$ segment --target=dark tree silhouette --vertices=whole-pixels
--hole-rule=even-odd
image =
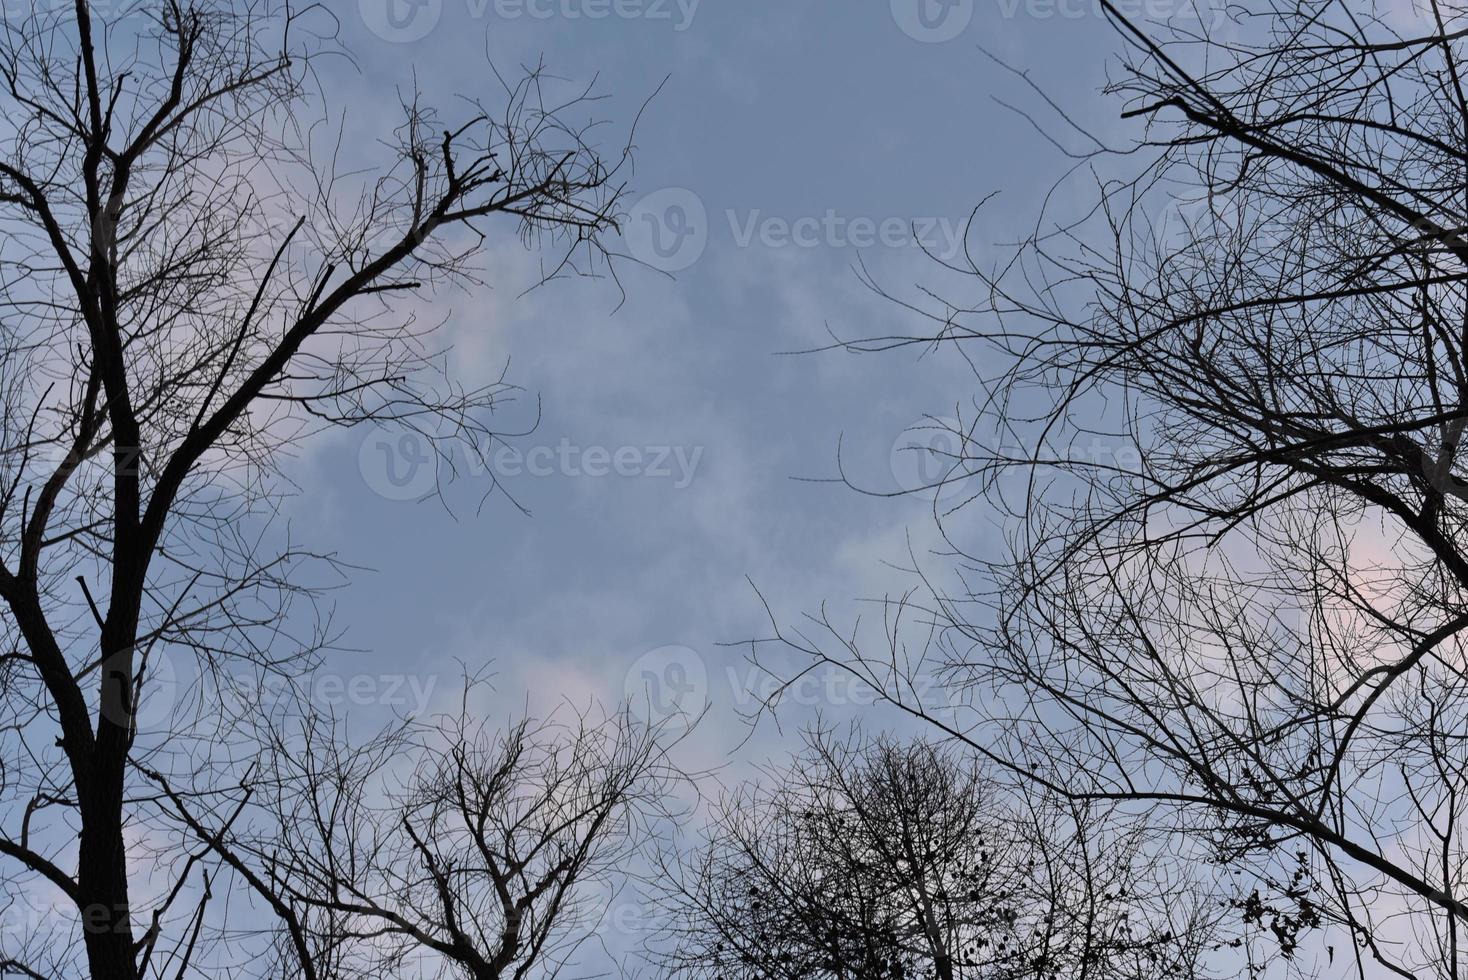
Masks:
[[[1110,89],[1140,128],[1135,144],[1112,147],[1061,117],[1049,132],[1100,179],[1094,208],[1073,220],[1048,215],[1019,249],[994,267],[972,259],[952,266],[979,288],[938,307],[886,293],[931,322],[931,330],[850,344],[864,351],[933,344],[959,347],[982,384],[959,424],[945,470],[939,516],[959,557],[958,579],[932,576],[917,604],[939,627],[938,646],[963,709],[956,724],[885,684],[894,701],[942,726],[1011,772],[1080,801],[1117,802],[1231,871],[1244,920],[1268,929],[1301,966],[1304,934],[1325,927],[1308,952],[1327,972],[1457,978],[1467,969],[1461,936],[1468,922],[1464,808],[1468,696],[1463,629],[1468,628],[1468,498],[1462,436],[1468,417],[1468,103],[1463,76],[1468,13],[1460,3],[1237,2],[1218,28],[1192,20],[1140,25],[1100,0],[1125,49]],[[1011,517],[1008,555],[981,554],[950,515],[980,497]],[[903,649],[863,650],[785,631],[783,638],[813,658],[875,673],[903,661]]]
[[[0,222],[0,588],[4,627],[0,849],[7,898],[28,903],[37,927],[6,935],[5,970],[41,975],[86,969],[98,980],[185,973],[213,941],[240,971],[253,966],[244,941],[261,923],[233,910],[252,887],[268,912],[289,913],[290,891],[242,861],[221,858],[228,824],[191,824],[181,813],[229,813],[259,792],[253,752],[262,719],[280,723],[279,739],[313,724],[310,699],[231,706],[220,692],[242,686],[290,693],[336,634],[314,601],[340,568],[299,546],[276,523],[281,453],[321,427],[393,421],[480,449],[501,383],[460,385],[406,297],[415,290],[476,281],[474,258],[486,240],[515,234],[559,249],[548,275],[604,270],[600,237],[614,226],[623,153],[604,160],[586,141],[588,92],[550,93],[538,72],[505,83],[486,106],[467,98],[450,119],[406,97],[399,122],[374,149],[343,153],[316,80],[322,56],[338,53],[330,10],[263,0],[112,5],[101,16],[79,1],[8,11],[0,24]],[[409,808],[402,832],[427,830],[435,814],[429,786]],[[460,747],[466,779],[490,763],[481,746]],[[547,925],[540,917],[524,932],[522,961]],[[168,663],[176,673],[171,705],[156,683]]]
[[[984,778],[969,754],[936,744],[814,734],[804,754],[722,801],[706,846],[668,871],[661,900],[669,914],[666,932],[657,938],[664,964],[677,976],[716,978],[993,978],[1149,978],[1206,976],[1202,961],[1216,940],[1215,912],[1181,887],[1164,897],[1155,887],[1159,856],[1143,854],[1126,832],[1102,830],[1098,812],[1006,793]]]
[[[269,976],[300,971],[308,976],[461,975],[480,980],[558,974],[597,935],[607,897],[624,887],[655,830],[674,815],[666,807],[680,774],[668,763],[666,739],[625,712],[603,717],[567,710],[543,720],[523,719],[504,728],[474,718],[469,695],[481,686],[470,681],[458,711],[426,723],[414,723],[351,747],[338,728],[317,717],[312,728],[283,739],[275,726],[262,725],[262,740],[275,739],[262,754],[250,796],[238,791],[212,805],[208,813],[181,792],[169,796],[180,817],[257,891],[278,904],[283,923]]]

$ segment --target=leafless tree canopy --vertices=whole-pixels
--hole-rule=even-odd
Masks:
[[[1124,830],[1105,830],[1096,811],[1005,793],[984,777],[970,755],[943,745],[816,732],[804,752],[787,767],[771,768],[762,784],[749,784],[723,801],[706,846],[666,875],[664,904],[669,911],[662,961],[678,976],[738,978],[1044,978],[1063,977],[1130,978],[1202,977],[1205,955],[1221,941],[1213,910],[1202,906],[1195,891],[1177,887],[1163,898],[1156,886],[1166,856],[1142,853],[1142,841]]]
[[[975,368],[979,390],[955,431],[961,448],[949,462],[938,514],[958,555],[957,580],[933,574],[917,617],[938,624],[934,648],[963,710],[956,722],[899,694],[894,698],[1016,774],[1076,800],[1116,802],[1217,864],[1247,923],[1269,930],[1301,969],[1458,978],[1464,969],[1467,694],[1463,631],[1468,625],[1468,494],[1461,436],[1468,418],[1468,154],[1468,98],[1463,77],[1468,11],[1458,2],[1384,3],[1233,3],[1224,22],[1140,23],[1102,2],[1123,48],[1110,91],[1142,136],[1126,147],[1081,129],[1036,96],[1033,117],[1095,182],[1094,208],[1078,217],[1047,213],[1024,244],[995,266],[976,257],[952,267],[978,288],[940,304],[904,300],[932,329],[851,344],[861,350],[952,344]],[[1014,529],[1007,555],[977,554],[956,515],[977,498],[999,505]],[[912,651],[852,649],[783,630],[782,638],[814,657],[861,669],[904,660]]]
[[[651,836],[672,816],[666,804],[678,779],[659,733],[624,712],[602,717],[567,710],[544,720],[481,721],[466,696],[457,711],[425,723],[412,723],[355,747],[334,727],[323,724],[278,740],[265,752],[249,799],[238,793],[208,814],[176,795],[170,801],[203,838],[220,841],[215,851],[257,890],[281,904],[282,929],[273,974],[300,972],[308,976],[459,975],[485,980],[551,975],[598,951],[595,940],[610,898],[622,892]]]
[[[1468,80],[1468,10],[1459,1],[1239,0],[1222,19],[1142,23],[1099,0],[1121,44],[1110,91],[1135,140],[1092,134],[1038,90],[1033,118],[1096,190],[1084,214],[1047,214],[1005,259],[952,262],[968,293],[901,302],[926,324],[915,334],[849,342],[855,350],[955,347],[976,371],[937,514],[957,562],[894,606],[880,651],[827,621],[771,638],[812,665],[850,669],[949,743],[813,741],[798,765],[728,800],[706,849],[661,883],[677,912],[670,966],[695,976],[1182,977],[1324,970],[1457,980],[1468,966],[1460,935],[1468,923],[1468,463]],[[553,250],[545,274],[605,273],[627,151],[593,147],[595,96],[529,71],[439,113],[405,91],[398,120],[365,152],[322,98],[321,72],[347,67],[330,9],[259,0],[174,0],[99,14],[78,0],[0,22],[0,686],[0,890],[35,927],[1,936],[0,972],[120,980],[209,969],[316,977],[393,975],[423,957],[450,974],[514,978],[572,962],[599,910],[585,889],[613,885],[661,818],[672,778],[657,732],[616,713],[497,727],[459,710],[354,740],[299,685],[338,634],[321,599],[343,567],[297,542],[278,517],[284,454],[321,428],[388,421],[482,450],[503,381],[454,378],[419,296],[479,279],[486,244],[510,236]],[[963,516],[980,500],[1011,520],[1007,552],[978,554]],[[913,698],[917,664],[948,682],[943,711]],[[1187,862],[1217,872],[1201,892]]]
[[[264,791],[249,744],[323,728],[293,684],[336,633],[315,598],[338,579],[330,557],[309,552],[276,523],[281,454],[320,427],[393,420],[440,438],[483,434],[502,383],[454,380],[411,296],[476,277],[475,258],[495,236],[517,236],[558,249],[546,275],[605,270],[599,238],[615,221],[623,151],[605,159],[589,145],[591,93],[551,91],[538,71],[467,96],[442,116],[406,91],[399,120],[364,157],[322,100],[316,74],[338,51],[331,10],[257,0],[110,6],[99,16],[83,1],[7,12],[0,30],[0,222],[0,591],[5,639],[0,844],[6,895],[33,927],[7,934],[6,969],[43,975],[85,968],[97,979],[181,974],[237,923],[244,937],[261,931],[260,913],[283,922],[309,976],[310,934],[294,921],[298,902],[322,904],[311,865],[281,858],[282,869],[307,875],[298,893],[225,851],[231,817]],[[579,861],[561,851],[595,816],[617,820],[622,763],[636,771],[637,750],[614,740],[603,785],[536,755],[526,728],[496,747],[468,731],[447,769],[403,801],[399,861],[416,849],[427,877],[372,885],[386,929],[411,901],[421,939],[518,964],[547,941],[550,920]],[[460,942],[452,922],[458,905],[490,902],[479,884],[425,905],[438,854],[495,793],[519,793],[530,782],[560,779],[585,802],[575,827],[531,822],[552,852],[488,852],[481,872],[551,896],[527,900],[523,924]],[[271,706],[220,695],[240,688],[286,692]],[[221,946],[248,973],[248,945]]]

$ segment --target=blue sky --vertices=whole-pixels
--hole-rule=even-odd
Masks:
[[[510,237],[490,244],[481,264],[489,288],[443,290],[429,301],[446,323],[451,370],[463,380],[506,378],[521,389],[496,420],[509,432],[540,424],[494,456],[495,473],[529,516],[498,492],[484,469],[464,468],[439,500],[406,500],[432,484],[432,472],[413,468],[421,448],[394,430],[357,429],[310,443],[292,471],[303,492],[291,504],[295,532],[368,569],[335,596],[346,644],[362,651],[332,664],[344,675],[412,673],[448,697],[460,668],[492,662],[503,710],[570,697],[614,700],[637,687],[645,653],[673,648],[703,680],[712,714],[695,741],[700,755],[727,761],[748,733],[726,718],[747,701],[743,652],[719,645],[766,633],[752,580],[787,621],[827,600],[844,615],[853,600],[902,592],[908,548],[932,548],[931,498],[870,496],[815,479],[837,474],[837,455],[858,484],[881,493],[915,484],[925,418],[969,410],[975,392],[967,366],[942,353],[788,355],[843,337],[908,332],[918,324],[858,281],[858,262],[896,292],[946,284],[913,237],[938,254],[950,253],[974,204],[998,190],[968,242],[981,257],[1029,227],[1055,181],[1073,164],[999,101],[1035,102],[983,49],[1028,72],[1071,109],[1107,128],[1116,113],[1096,94],[1115,38],[1089,7],[954,5],[933,41],[901,1],[874,4],[631,0],[605,7],[589,0],[362,0],[338,11],[357,69],[340,63],[323,79],[353,138],[368,140],[399,93],[417,84],[427,102],[450,108],[459,93],[494,99],[495,77],[537,62],[572,83],[598,78],[606,146],[614,150],[645,100],[660,88],[638,124],[626,252],[661,268],[621,262],[623,297],[609,280],[565,280],[522,295],[538,278],[542,256]],[[986,515],[972,514],[970,548],[997,538]],[[832,710],[840,699],[811,691],[800,708]],[[348,705],[364,716],[382,699],[369,692]],[[757,757],[770,746],[763,734],[743,749]]]
[[[495,75],[542,61],[549,72],[580,84],[598,76],[606,147],[614,149],[645,100],[629,187],[629,252],[673,274],[625,261],[619,270],[626,300],[608,280],[565,280],[521,296],[538,278],[540,256],[511,237],[491,244],[482,263],[490,289],[447,290],[434,297],[459,378],[491,380],[502,372],[522,389],[500,416],[507,431],[540,424],[498,457],[496,472],[529,516],[497,492],[484,471],[463,471],[440,500],[409,500],[432,480],[414,467],[420,448],[394,430],[355,429],[310,443],[291,470],[302,492],[289,505],[294,533],[366,570],[334,596],[345,644],[362,652],[331,658],[329,696],[360,719],[451,701],[461,667],[493,664],[496,691],[485,712],[542,711],[562,699],[610,703],[638,690],[646,674],[689,690],[710,714],[681,749],[690,767],[725,765],[725,780],[787,746],[802,720],[857,711],[872,729],[889,722],[837,682],[809,684],[781,714],[785,735],[766,724],[751,735],[738,716],[753,705],[743,650],[722,646],[768,632],[753,581],[787,622],[827,601],[838,619],[910,586],[908,551],[935,548],[931,498],[867,496],[835,483],[802,481],[836,475],[838,443],[849,476],[883,494],[913,484],[915,424],[970,408],[974,384],[967,366],[942,353],[785,355],[844,336],[902,333],[918,324],[858,281],[857,262],[898,293],[944,281],[911,238],[948,253],[975,203],[998,190],[968,242],[980,257],[1023,233],[1070,162],[999,99],[1033,106],[1036,100],[980,47],[1031,75],[1066,107],[1104,132],[1117,127],[1115,107],[1096,94],[1116,38],[1087,2],[935,3],[921,19],[915,1],[744,0],[352,0],[337,10],[358,68],[337,64],[323,80],[353,139],[368,140],[402,90],[417,84],[428,102],[449,108],[456,93],[495,97]],[[998,545],[989,514],[964,517],[969,549]]]
[[[491,481],[485,472],[462,472],[440,502],[404,500],[416,448],[392,431],[358,430],[312,445],[298,467],[297,519],[348,559],[373,567],[338,595],[340,619],[366,662],[423,667],[494,658],[508,692],[530,685],[558,690],[619,680],[618,666],[669,643],[689,646],[712,667],[737,654],[714,646],[760,633],[762,614],[747,576],[791,615],[825,600],[884,594],[902,582],[883,562],[903,560],[908,532],[927,543],[931,500],[868,497],[835,484],[800,481],[835,475],[838,443],[849,474],[874,491],[894,491],[912,480],[917,456],[892,450],[921,438],[908,428],[967,407],[974,391],[965,367],[940,353],[784,355],[830,339],[914,329],[913,319],[860,284],[856,263],[899,292],[941,280],[912,238],[949,253],[971,208],[990,191],[1002,192],[969,240],[980,253],[1021,233],[1069,162],[992,96],[1023,100],[1018,81],[983,55],[980,45],[1039,79],[1069,106],[1094,115],[1112,34],[1087,8],[971,9],[965,29],[950,41],[922,42],[903,30],[904,4],[756,3],[626,0],[598,20],[599,0],[365,0],[342,24],[361,69],[328,77],[353,130],[370,131],[376,106],[416,82],[430,102],[448,106],[454,93],[496,94],[486,55],[503,74],[543,59],[548,71],[579,82],[598,76],[610,148],[659,84],[637,130],[628,251],[675,272],[621,263],[625,304],[609,281],[569,280],[520,296],[537,278],[540,256],[511,239],[492,244],[483,264],[490,289],[446,290],[431,301],[448,319],[452,370],[464,379],[506,377],[522,389],[501,416],[510,431],[541,419],[495,466],[529,517],[497,493],[478,506]],[[691,245],[665,264],[637,231],[650,209],[675,224],[687,201],[702,209]],[[400,15],[394,28],[377,9],[390,1]]]

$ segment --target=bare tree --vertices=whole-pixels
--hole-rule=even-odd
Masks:
[[[970,754],[937,744],[812,733],[806,751],[788,766],[768,769],[762,783],[747,785],[721,803],[707,844],[663,878],[668,927],[658,939],[665,963],[676,975],[693,977],[806,978],[1123,978],[1202,977],[1202,959],[1217,941],[1215,913],[1182,887],[1163,897],[1154,887],[1159,855],[1144,855],[1126,832],[1104,830],[1096,812],[1005,792],[985,778]]]
[[[209,800],[206,814],[189,793],[168,794],[179,816],[259,893],[282,905],[276,974],[301,969],[314,976],[459,975],[483,979],[555,974],[596,938],[607,900],[625,884],[656,830],[673,816],[666,806],[679,776],[656,729],[622,712],[598,718],[583,710],[501,726],[476,719],[469,698],[481,685],[469,682],[458,711],[426,723],[410,723],[356,747],[319,715],[310,730],[276,741],[261,757],[252,784]]]
[[[340,574],[335,560],[300,547],[276,522],[282,452],[319,429],[364,421],[397,422],[478,450],[488,446],[488,415],[504,385],[456,382],[409,297],[417,290],[476,282],[475,254],[497,233],[550,242],[559,252],[547,275],[605,270],[601,236],[614,226],[624,152],[605,161],[588,143],[590,93],[552,91],[537,70],[444,118],[406,94],[400,121],[374,149],[345,148],[316,79],[321,56],[339,54],[329,9],[256,0],[109,6],[109,20],[82,1],[7,12],[0,29],[0,222],[0,587],[4,628],[0,845],[6,897],[28,903],[36,927],[6,932],[5,969],[35,975],[86,968],[98,980],[197,970],[209,941],[230,937],[228,918],[244,869],[220,858],[221,825],[191,826],[179,803],[208,814],[252,791],[249,743],[262,718],[308,726],[312,705],[298,698],[290,710],[228,704],[218,695],[242,675],[289,690],[336,635],[317,598]],[[411,807],[404,834],[446,818],[425,796]],[[288,912],[271,880],[250,881],[270,912]],[[242,935],[219,947],[245,973],[253,966]],[[484,749],[464,745],[464,774],[479,773]],[[173,665],[173,704],[160,703],[159,681]],[[521,940],[533,948],[547,925],[539,918]]]
[[[1464,632],[1468,625],[1468,509],[1462,437],[1468,417],[1468,154],[1468,103],[1462,75],[1468,12],[1456,1],[1381,5],[1324,0],[1233,4],[1220,28],[1191,19],[1141,26],[1100,0],[1125,49],[1111,91],[1143,128],[1135,144],[1113,148],[1060,116],[1050,134],[1100,179],[1094,209],[1074,219],[1046,216],[1019,250],[992,267],[971,258],[952,267],[979,287],[962,301],[908,304],[932,329],[851,344],[863,351],[951,343],[974,365],[981,388],[957,425],[942,485],[962,484],[937,510],[958,558],[957,578],[932,576],[912,606],[940,630],[935,648],[966,708],[958,723],[886,684],[893,701],[943,727],[1009,771],[1076,800],[1119,803],[1241,882],[1235,900],[1245,921],[1269,929],[1302,970],[1301,935],[1325,926],[1310,954],[1324,972],[1456,978],[1468,971],[1464,740],[1468,735]],[[837,634],[776,633],[817,661],[873,672],[903,661],[904,649],[852,649]],[[951,514],[982,498],[1013,519],[1007,556],[979,555]]]

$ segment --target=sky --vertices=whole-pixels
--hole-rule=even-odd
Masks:
[[[620,280],[564,280],[522,295],[537,280],[543,256],[512,238],[491,242],[481,262],[489,288],[443,290],[430,301],[447,322],[451,370],[463,380],[505,378],[520,389],[497,418],[508,432],[539,424],[492,457],[494,472],[464,464],[439,498],[420,499],[439,477],[421,444],[395,429],[360,428],[312,443],[291,471],[301,488],[291,516],[348,560],[371,567],[335,598],[362,664],[437,670],[458,660],[497,663],[504,692],[613,695],[638,656],[671,645],[688,647],[712,676],[740,652],[717,646],[761,634],[764,616],[751,582],[789,616],[819,604],[900,589],[909,533],[926,548],[932,497],[878,497],[830,482],[840,464],[859,487],[880,495],[922,484],[924,427],[970,406],[974,383],[965,365],[942,353],[800,353],[844,337],[911,331],[921,324],[859,281],[858,264],[899,294],[944,280],[934,258],[956,255],[971,208],[997,190],[968,243],[981,256],[1023,233],[1056,179],[1072,165],[1025,120],[995,101],[1022,86],[980,48],[1033,75],[1069,106],[1101,112],[1097,90],[1114,37],[1088,7],[940,7],[953,22],[928,27],[907,4],[765,3],[672,0],[363,0],[341,24],[360,68],[327,79],[355,131],[382,118],[371,109],[416,83],[430,103],[449,104],[458,92],[495,96],[494,74],[542,61],[549,72],[581,83],[597,77],[610,149],[652,93],[638,126]]]
[[[640,111],[619,280],[562,280],[531,292],[543,256],[512,237],[489,242],[481,263],[488,287],[437,293],[454,373],[463,380],[505,378],[520,389],[496,419],[509,432],[539,424],[494,455],[494,475],[469,465],[442,486],[423,445],[396,429],[355,428],[312,441],[289,467],[299,491],[287,505],[293,533],[361,568],[333,598],[347,653],[333,655],[318,679],[318,696],[358,720],[452,705],[462,669],[491,669],[495,689],[480,710],[511,715],[632,697],[653,714],[671,707],[708,714],[679,749],[683,763],[729,781],[795,745],[791,733],[815,717],[858,717],[872,730],[895,724],[839,678],[820,674],[753,731],[740,718],[757,704],[761,680],[737,643],[770,633],[761,595],[786,624],[826,605],[841,622],[912,586],[910,553],[939,569],[930,495],[890,496],[923,484],[925,427],[971,408],[975,387],[968,366],[941,352],[797,354],[842,338],[909,332],[922,325],[860,282],[858,266],[900,295],[949,284],[934,259],[954,257],[973,207],[996,191],[967,240],[981,261],[1024,233],[1071,161],[1007,104],[1034,109],[1038,102],[1006,62],[1101,132],[1122,132],[1117,105],[1098,94],[1117,39],[1088,0],[422,0],[344,0],[335,9],[356,64],[331,67],[322,83],[354,139],[370,140],[401,92],[416,85],[427,102],[451,108],[458,93],[493,101],[501,75],[538,63],[570,83],[597,82],[606,148],[615,150]],[[979,553],[1001,541],[991,514],[965,515],[966,546]],[[1142,12],[1163,16],[1168,0],[1137,0]],[[864,493],[836,482],[839,466]]]

